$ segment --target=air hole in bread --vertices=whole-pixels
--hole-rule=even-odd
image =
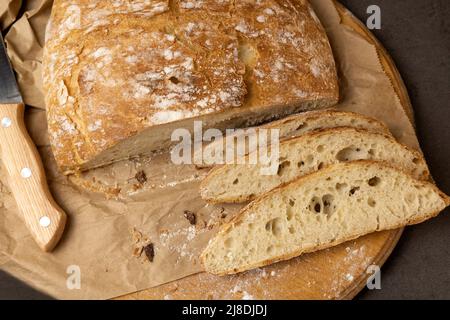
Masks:
[[[334,211],[335,207],[334,203],[334,199],[333,195],[329,194],[322,196],[323,209],[323,213],[329,215],[331,215]]]
[[[372,178],[368,180],[368,182],[369,186],[374,187],[380,184],[381,183],[381,179],[380,178],[375,176],[375,177]]]
[[[294,234],[295,232],[295,228],[292,226],[289,227],[289,232],[290,234]]]
[[[239,179],[236,178],[233,182],[234,186],[235,185],[239,183]]]
[[[370,207],[374,207],[376,206],[376,202],[373,198],[369,198],[368,200],[368,204]]]
[[[288,208],[286,212],[286,217],[287,221],[291,221],[294,215],[293,209],[292,208]]]
[[[267,222],[265,226],[265,230],[268,232],[271,232],[272,228],[272,220],[271,220]]]
[[[306,123],[303,123],[299,124],[299,125],[296,130],[299,131],[297,130],[301,130],[307,127],[307,124]]]
[[[266,253],[271,253],[273,251],[274,247],[271,245],[269,246],[268,246],[266,250],[268,252]]]
[[[417,165],[420,164],[420,159],[419,158],[415,158],[411,161],[413,161],[413,163]]]
[[[297,167],[299,168],[305,165],[305,162],[303,161],[301,161],[297,163]]]
[[[375,155],[375,150],[374,149],[370,149],[368,152],[368,154],[372,157],[376,156]]]
[[[311,200],[309,207],[309,210],[316,213],[320,213],[322,209],[322,207],[321,200],[317,197],[313,197]]]
[[[349,186],[345,183],[336,183],[336,186],[335,187],[337,191],[340,191],[345,189]]]
[[[306,161],[309,165],[310,164],[314,161],[314,156],[312,155],[308,155],[306,159]]]
[[[289,199],[289,205],[292,207],[294,207],[295,203],[295,200],[291,199]]]
[[[270,224],[269,228],[274,236],[278,237],[279,236],[282,234],[282,223],[280,218],[275,218],[268,222],[269,226]],[[266,231],[268,228],[266,224],[266,226]]]
[[[324,168],[324,163],[322,162],[321,161],[318,165],[318,170],[320,170]]]
[[[325,149],[324,145],[319,145],[317,148],[317,152],[321,153],[321,151],[322,153]]]
[[[347,148],[345,148],[339,151],[336,155],[336,159],[341,162],[347,161],[358,160],[363,159],[361,152],[361,149],[353,146]]]
[[[349,192],[349,196],[353,196],[360,188],[361,187],[352,187]]]
[[[289,162],[291,161],[285,161],[281,163],[280,164],[278,167],[277,175],[280,176],[282,176],[284,173],[285,169],[289,167],[291,163]]]

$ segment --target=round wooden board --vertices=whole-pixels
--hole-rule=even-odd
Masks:
[[[372,273],[368,273],[368,267],[372,265],[381,267],[394,249],[404,229],[397,230],[374,233],[339,246],[303,256],[263,268],[232,276],[220,277],[204,273],[194,275],[157,287],[123,296],[117,299],[178,299],[182,300],[199,299],[343,299],[352,299],[365,287],[367,280]],[[395,65],[387,52],[370,31],[343,6],[335,0],[335,2],[343,23],[350,27],[376,46],[380,60],[408,116],[413,124],[413,111],[406,88]]]

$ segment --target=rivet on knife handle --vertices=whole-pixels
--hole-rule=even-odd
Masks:
[[[1,158],[8,174],[9,186],[15,199],[26,224],[38,245],[45,251],[51,251],[59,241],[64,229],[66,219],[66,215],[53,199],[48,187],[43,166],[36,148],[28,134],[23,120],[24,104],[0,104],[0,138]]]

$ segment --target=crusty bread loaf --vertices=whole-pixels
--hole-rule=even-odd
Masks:
[[[207,0],[198,1],[182,0],[118,0],[114,1],[92,0],[55,0],[48,29],[44,57],[44,85],[51,145],[58,164],[64,173],[83,170],[169,146],[172,132],[179,128],[193,129],[193,120],[202,120],[205,128],[213,127],[220,129],[250,126],[303,110],[329,107],[338,101],[338,88],[336,70],[332,52],[323,28],[307,0],[267,0],[255,1]]]
[[[282,139],[290,137],[290,138],[299,136],[305,133],[328,128],[345,127],[351,127],[363,129],[373,132],[383,133],[389,136],[390,132],[386,125],[376,119],[352,112],[346,112],[334,110],[321,110],[319,111],[310,111],[292,115],[277,121],[270,122],[255,128],[254,134],[257,135],[260,129],[270,130],[273,129],[279,129],[279,137]],[[256,138],[254,144],[250,144],[251,139],[238,139],[243,136],[250,137],[249,130],[244,131],[238,131],[223,138],[214,141],[204,146],[195,152],[194,159],[201,159],[202,163],[195,163],[199,168],[208,167],[214,164],[220,164],[215,162],[215,154],[216,150],[222,150],[222,155],[221,159],[226,159],[227,151],[236,158],[255,151],[258,147],[258,141]],[[238,150],[243,150],[242,154],[239,154]]]
[[[342,127],[343,128],[332,128],[310,133],[281,142],[279,149],[279,163],[277,175],[261,175],[261,168],[267,166],[263,164],[252,164],[247,160],[251,155],[246,156],[245,164],[229,164],[213,169],[201,184],[200,191],[202,198],[212,203],[227,202],[244,202],[252,199],[280,185],[312,172],[330,164],[361,159],[386,161],[408,172],[418,179],[425,180],[429,178],[429,173],[426,163],[421,154],[397,142],[392,136],[359,129]]]
[[[301,178],[290,184],[276,189],[253,202],[243,209],[234,220],[223,226],[219,232],[210,242],[201,256],[205,271],[216,274],[231,274],[270,264],[277,261],[290,259],[303,253],[315,251],[336,245],[372,232],[386,230],[419,223],[436,215],[450,204],[450,199],[431,183],[416,180],[409,175],[386,164],[368,161],[358,161],[336,164]]]

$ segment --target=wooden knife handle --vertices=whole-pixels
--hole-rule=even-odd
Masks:
[[[64,229],[66,220],[66,215],[60,207],[55,202],[49,190],[42,163],[38,152],[26,129],[24,121],[24,104],[12,105],[0,104],[0,142],[1,158],[8,174],[9,185],[18,207],[30,232],[39,246],[45,251],[51,251],[59,241]]]

